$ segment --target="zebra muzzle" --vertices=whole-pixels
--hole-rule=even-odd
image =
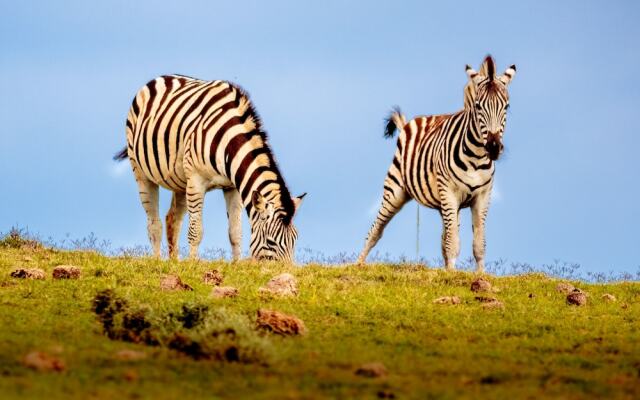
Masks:
[[[498,159],[504,148],[504,146],[502,142],[500,133],[489,133],[487,137],[487,142],[486,140],[485,148],[487,152],[490,159],[494,161]]]

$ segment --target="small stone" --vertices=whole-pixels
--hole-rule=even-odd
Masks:
[[[25,279],[32,279],[41,280],[45,279],[46,274],[43,270],[35,268],[19,268],[11,272],[10,276],[14,278]]]
[[[582,292],[577,289],[576,288],[573,292],[568,294],[566,298],[567,304],[572,305],[581,306],[586,304],[587,300],[586,294]]]
[[[213,297],[218,299],[225,298],[233,298],[238,296],[239,292],[237,288],[231,287],[230,286],[222,287],[218,286],[220,287],[215,287],[212,291],[212,295]]]
[[[476,292],[486,292],[491,291],[492,286],[490,282],[483,278],[478,278],[471,283],[471,288],[470,286],[471,291]]]
[[[531,299],[536,297],[535,294],[531,293],[529,293],[528,298],[529,298]]]
[[[283,273],[271,279],[265,286],[260,288],[259,291],[261,293],[274,295],[281,296],[294,296],[298,294],[297,282],[293,275],[287,273]]]
[[[115,353],[114,357],[119,360],[124,361],[136,361],[144,359],[147,357],[146,353],[140,351],[125,349],[119,351]]]
[[[304,335],[306,332],[306,328],[302,320],[294,316],[285,314],[277,311],[265,309],[259,309],[257,313],[257,327],[281,335]]]
[[[33,260],[33,258],[29,256],[26,256],[22,257],[22,260],[28,262],[34,261]]]
[[[378,362],[374,362],[368,363],[362,365],[356,369],[355,374],[361,376],[365,377],[372,378],[384,377],[388,375],[388,372],[386,368],[382,363]]]
[[[38,351],[32,351],[26,355],[23,359],[23,363],[26,367],[34,369],[38,371],[55,371],[59,372],[64,370],[65,366],[64,361],[56,357],[54,357],[46,353]]]
[[[55,267],[53,271],[52,275],[54,279],[77,279],[80,277],[81,271],[79,267],[68,265],[60,265]]]
[[[223,281],[223,277],[221,273],[217,270],[212,270],[210,271],[206,271],[204,274],[202,279],[204,283],[210,285],[219,286]]]
[[[576,289],[572,284],[564,282],[559,282],[556,287],[556,291],[560,292],[561,293],[568,294],[572,292]]]
[[[449,304],[456,305],[461,303],[461,299],[457,296],[444,296],[438,298],[434,300],[433,301],[434,304]]]
[[[190,291],[194,289],[187,284],[182,282],[179,276],[170,274],[172,275],[165,275],[162,279],[160,283],[160,288],[163,290],[169,290],[173,291],[180,290],[188,290]]]
[[[602,297],[603,300],[609,302],[616,302],[617,300],[615,296],[611,294],[607,293],[605,294],[603,294]]]

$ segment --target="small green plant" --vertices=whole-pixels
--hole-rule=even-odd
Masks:
[[[39,249],[43,247],[41,243],[37,240],[31,237],[31,236],[26,229],[16,227],[12,227],[11,230],[0,239],[0,248],[27,249],[33,249],[31,250]]]
[[[177,351],[197,360],[206,359],[234,362],[266,364],[271,356],[269,339],[256,332],[249,318],[221,309],[211,310],[207,304],[183,304],[179,312],[155,313],[149,307],[131,306],[129,301],[115,294],[114,290],[106,289],[97,293],[92,302],[92,310],[98,317],[102,325],[104,333],[111,339],[144,344],[151,346],[161,346]]]

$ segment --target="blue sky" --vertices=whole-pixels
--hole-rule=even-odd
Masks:
[[[637,2],[540,1],[522,2],[340,2],[256,1],[167,3],[163,6],[147,1],[84,2],[18,2],[0,1],[0,138],[0,188],[0,232],[18,224],[44,236],[80,237],[92,232],[120,247],[147,243],[145,218],[129,166],[111,162],[111,156],[125,144],[124,123],[131,98],[143,83],[163,73],[180,73],[205,79],[225,79],[237,82],[251,93],[292,193],[309,192],[295,222],[300,232],[299,244],[328,254],[359,251],[375,214],[395,143],[382,139],[383,119],[392,105],[399,104],[407,116],[453,112],[461,108],[465,63],[478,67],[486,53],[492,53],[501,71],[514,62],[519,71],[510,88],[511,106],[505,137],[506,153],[497,166],[495,194],[487,225],[487,258],[543,264],[557,259],[579,263],[590,271],[635,270],[640,263],[638,228],[640,223],[637,151],[640,144],[637,117],[640,104],[640,80],[637,76],[640,54],[640,7]],[[415,203],[410,203],[390,224],[376,250],[415,257]],[[203,247],[228,247],[223,195],[215,191],[206,196]],[[421,257],[439,258],[441,222],[437,211],[421,209]],[[466,211],[461,224],[462,258],[471,255],[470,219]],[[168,208],[169,194],[162,194],[162,212]],[[245,251],[249,232],[245,222]]]

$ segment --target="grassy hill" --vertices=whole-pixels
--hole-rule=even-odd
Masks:
[[[0,391],[2,398],[136,398],[254,398],[273,399],[324,398],[592,398],[640,398],[640,284],[629,282],[601,284],[571,283],[587,293],[587,305],[568,306],[565,295],[555,290],[559,281],[540,274],[509,277],[484,276],[494,287],[487,293],[474,293],[469,288],[476,275],[466,272],[449,272],[412,265],[318,266],[293,267],[275,263],[175,262],[142,258],[108,258],[92,252],[50,250],[29,242],[5,243],[0,248]],[[258,309],[271,309],[299,317],[307,327],[304,335],[284,336],[255,329]],[[95,310],[97,293],[112,295],[124,311],[111,322],[124,334],[107,336]],[[298,281],[299,295],[288,298],[260,294],[258,289],[274,276],[284,272],[292,273]],[[213,299],[211,286],[202,282],[203,273],[215,269],[222,273],[224,284],[239,289],[237,298]],[[42,352],[64,366],[60,372],[32,369],[25,357],[34,351]],[[169,273],[178,275],[193,291],[161,291],[160,279]],[[53,280],[51,270],[61,264],[78,266],[82,271],[79,279]],[[46,272],[45,280],[17,279],[9,275],[17,267],[40,268]],[[388,372],[376,378],[355,373],[366,363],[382,363]],[[442,296],[459,296],[460,304],[438,304],[433,301]],[[488,306],[475,298],[496,298],[504,307]],[[188,345],[176,345],[176,338],[188,339]],[[616,297],[616,301],[604,301],[605,292]],[[131,322],[144,322],[142,328]]]

